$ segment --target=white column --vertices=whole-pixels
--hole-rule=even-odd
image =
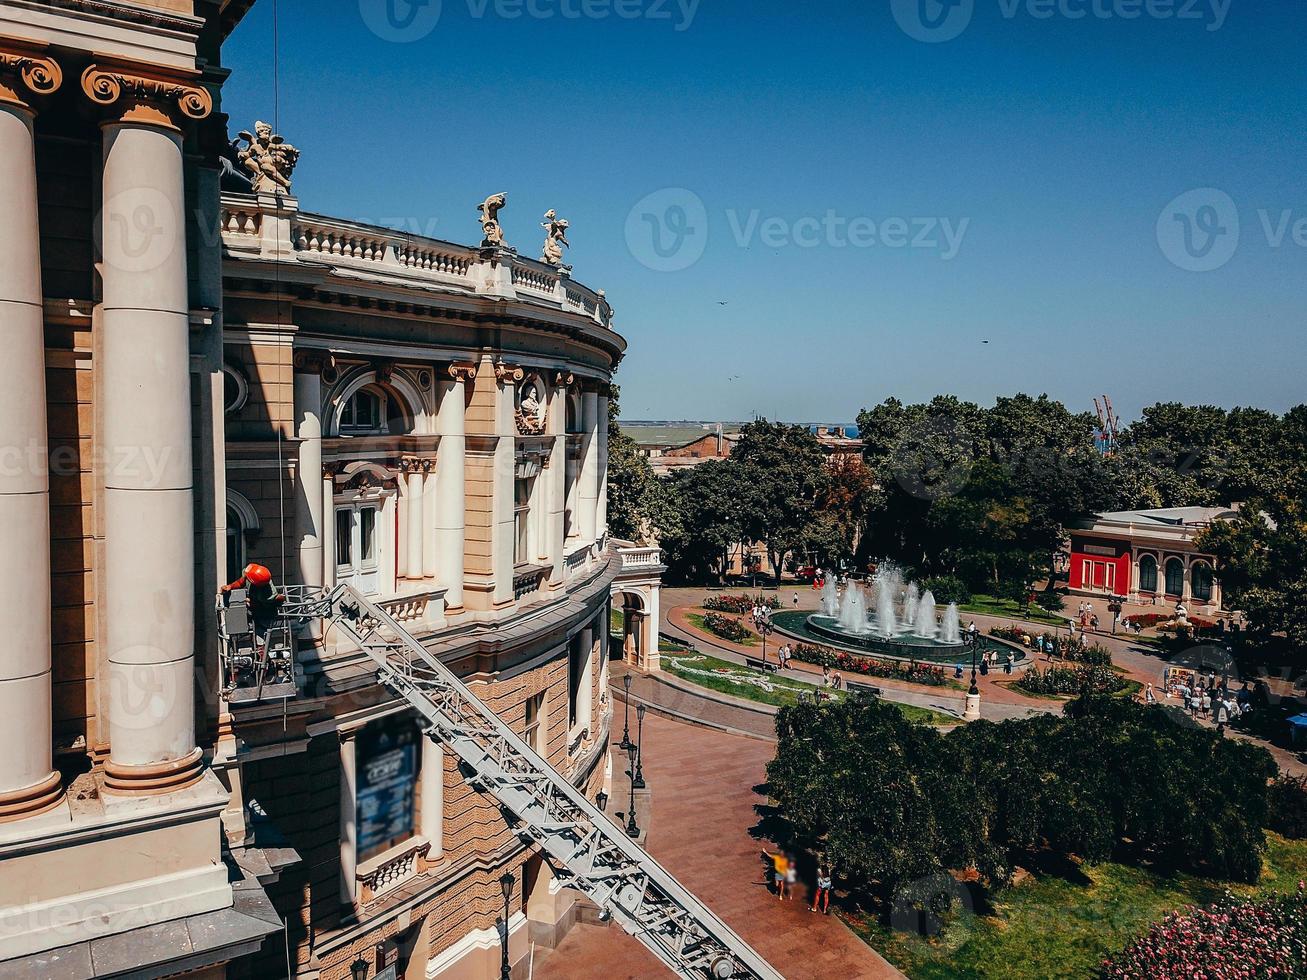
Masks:
[[[423,576],[423,545],[424,531],[423,518],[425,511],[424,493],[425,479],[421,460],[410,460],[407,475],[407,494],[406,525],[401,524],[401,533],[407,540],[407,574],[411,580],[420,580]]]
[[[565,573],[564,512],[566,502],[567,439],[566,426],[568,387],[571,375],[559,373],[555,379],[548,417],[548,432],[552,439],[547,469],[543,477],[547,482],[548,511],[546,524],[547,550],[551,567],[549,582],[551,587],[558,588],[563,584]]]
[[[0,73],[0,334],[5,348],[0,360],[0,524],[5,540],[0,563],[0,725],[0,822],[49,809],[61,799],[60,781],[52,766],[51,703],[50,543],[44,337],[32,111],[17,100],[18,88],[9,88],[6,75]]]
[[[578,730],[591,730],[593,701],[593,671],[594,653],[593,630],[590,626],[580,631],[580,648],[583,654],[581,674],[577,699],[576,717]]]
[[[452,365],[449,370],[450,381],[440,381],[437,431],[440,437],[436,474],[436,575],[439,585],[446,589],[446,611],[460,612],[464,604],[465,526],[466,382],[475,376],[475,368],[469,365]]]
[[[332,589],[336,583],[336,569],[337,565],[336,544],[335,493],[334,475],[324,468],[321,475],[320,495],[323,518],[322,546],[323,556],[323,587]]]
[[[649,595],[647,624],[648,630],[641,669],[651,672],[657,672],[660,668],[659,634],[660,626],[660,588],[657,584],[651,587]]]
[[[442,746],[430,737],[424,737],[422,743],[421,778],[421,821],[420,834],[429,841],[431,846],[427,860],[436,861],[443,855],[444,754]]]
[[[586,542],[591,542],[597,539],[597,497],[600,480],[599,474],[598,443],[598,396],[595,391],[587,390],[582,393],[583,453],[580,481],[580,509],[579,518],[581,538]]]
[[[596,538],[603,538],[607,533],[608,528],[607,521],[609,404],[609,399],[606,386],[598,396],[597,413],[597,455],[598,479],[597,495]]]
[[[202,761],[194,730],[194,536],[189,314],[182,136],[162,123],[125,120],[104,125],[102,358],[99,366],[102,397],[102,444],[109,461],[104,478],[105,590],[105,648],[108,665],[110,758],[106,767],[106,788],[117,791],[175,789],[199,777]]]
[[[492,567],[493,581],[492,602],[495,609],[511,605],[514,600],[514,579],[516,560],[515,512],[516,508],[516,468],[517,430],[515,418],[516,385],[523,379],[523,369],[500,366],[497,378],[495,420],[494,430],[496,438],[492,479]]]
[[[401,474],[399,479],[401,484],[395,506],[395,519],[397,523],[395,542],[395,576],[399,579],[406,579],[409,573],[408,562],[409,545],[408,540],[408,530],[411,501],[410,491],[405,468],[405,463],[401,460],[400,467]]]
[[[343,904],[351,904],[356,897],[357,841],[357,802],[356,795],[357,777],[356,744],[355,732],[340,732],[339,850],[341,873],[341,900]]]
[[[294,395],[299,447],[296,474],[296,523],[299,546],[300,577],[303,585],[319,587],[323,585],[323,538],[328,532],[324,519],[322,483],[321,377],[316,363],[306,363],[303,370],[297,370],[294,376]]]
[[[437,500],[437,480],[434,470],[434,461],[424,460],[422,465],[423,481],[423,496],[422,539],[422,569],[424,579],[435,579],[438,571],[436,544]]]

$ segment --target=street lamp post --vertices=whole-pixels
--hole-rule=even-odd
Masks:
[[[629,722],[630,692],[632,680],[629,672],[623,675],[623,684],[625,692],[624,705],[624,733],[622,741],[618,744],[618,748],[628,752],[632,748],[632,744],[629,738]]]
[[[630,838],[639,838],[640,830],[636,820],[635,807],[635,749],[633,745],[628,751],[628,760],[630,767],[627,771],[627,775],[631,777],[630,788],[630,794],[626,832]]]
[[[963,717],[965,721],[972,721],[980,719],[980,694],[977,679],[977,657],[981,644],[981,634],[977,628],[973,628],[970,633],[969,642],[971,650],[971,684],[966,699],[966,704]]]
[[[638,726],[638,737],[635,755],[635,772],[632,783],[633,789],[645,789],[646,785],[642,770],[643,746],[643,722],[646,712],[646,706],[642,704],[637,708]]]
[[[515,875],[506,872],[500,879],[501,888],[504,900],[503,934],[501,968],[501,980],[511,980],[511,967],[509,959],[509,913],[511,898],[515,882]]]

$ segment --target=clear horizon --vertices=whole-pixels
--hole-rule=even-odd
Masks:
[[[492,192],[509,192],[503,219],[509,243],[536,257],[548,208],[571,220],[569,261],[579,282],[606,290],[631,349],[618,375],[627,418],[849,418],[891,396],[914,403],[944,392],[987,405],[999,394],[1046,393],[1083,412],[1105,391],[1127,421],[1158,400],[1284,410],[1304,400],[1307,210],[1302,163],[1307,145],[1303,5],[1112,0],[963,0],[952,8],[925,3],[943,26],[914,23],[915,3],[797,5],[703,0],[449,0],[410,8],[404,0],[355,0],[337,5],[281,0],[279,106],[273,103],[273,4],[257,4],[227,48],[232,73],[224,103],[233,133],[267,117],[304,153],[294,184],[303,208],[469,243],[478,238],[475,205]],[[344,54],[367,66],[367,84],[340,80],[323,66]]]

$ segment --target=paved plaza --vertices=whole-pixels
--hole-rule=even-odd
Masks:
[[[759,819],[753,807],[765,801],[752,791],[765,777],[765,765],[774,755],[774,744],[675,722],[651,714],[645,719],[645,776],[653,792],[654,815],[648,843],[650,852],[789,980],[818,980],[902,977],[899,972],[858,939],[836,918],[807,912],[807,887],[801,884],[793,901],[779,902],[764,884],[760,851],[773,845],[749,834]],[[617,927],[578,926],[555,951],[537,951],[535,977],[539,980],[658,980],[670,975],[647,950]],[[622,772],[624,756],[614,754],[614,770]],[[625,808],[615,799],[609,810]]]

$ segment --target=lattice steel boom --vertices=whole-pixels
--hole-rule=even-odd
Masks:
[[[376,665],[379,681],[408,703],[426,719],[425,733],[458,755],[471,786],[495,798],[515,823],[515,832],[542,851],[561,883],[582,893],[648,948],[674,973],[693,980],[736,978],[782,980],[781,975],[519,737],[389,614],[347,585],[297,598],[284,611],[287,618],[324,618],[353,640]]]

